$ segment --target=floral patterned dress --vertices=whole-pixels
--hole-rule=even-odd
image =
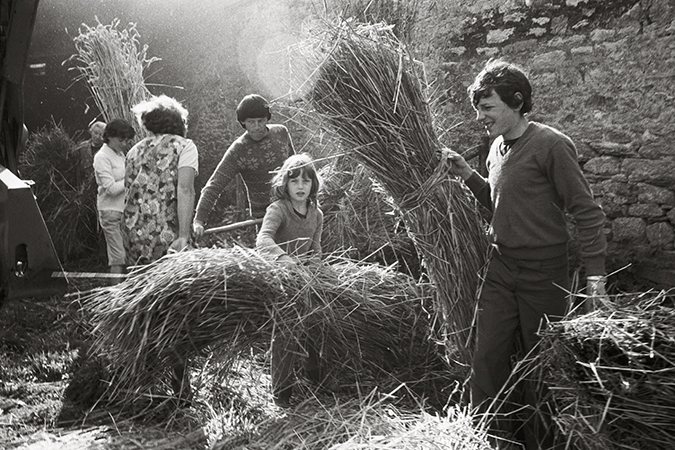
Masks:
[[[146,264],[156,260],[163,256],[171,244],[178,236],[177,190],[179,160],[183,151],[197,151],[191,140],[175,135],[164,134],[146,138],[134,146],[127,154],[125,184],[128,190],[124,216],[124,222],[126,229],[126,243],[127,261],[129,265]]]

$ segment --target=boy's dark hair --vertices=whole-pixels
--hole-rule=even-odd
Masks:
[[[259,95],[255,94],[249,94],[241,100],[236,109],[237,121],[245,128],[243,123],[246,119],[253,118],[264,118],[271,119],[271,114],[269,105],[266,99]]]
[[[492,91],[496,92],[504,103],[513,108],[520,106],[520,114],[523,115],[530,112],[532,108],[532,88],[527,76],[523,70],[514,64],[497,59],[488,61],[483,69],[476,77],[474,82],[468,89],[469,96],[474,107],[476,107],[482,98],[491,95]]]
[[[289,199],[289,195],[286,188],[289,179],[301,176],[303,172],[312,180],[312,186],[308,196],[311,204],[317,205],[317,196],[320,186],[320,179],[311,157],[307,152],[293,155],[286,159],[281,169],[276,173],[271,182],[272,190],[271,194],[274,200],[283,199]]]
[[[127,120],[121,119],[112,119],[105,127],[103,138],[104,143],[108,143],[110,138],[131,139],[135,137],[135,131],[133,127]]]
[[[187,124],[188,112],[179,101],[163,94],[158,96],[153,96],[149,99],[134,106],[132,109],[137,118],[139,123],[149,131],[155,134],[172,134],[185,137],[187,130]]]

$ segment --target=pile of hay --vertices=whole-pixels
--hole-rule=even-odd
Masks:
[[[76,145],[60,124],[52,123],[29,136],[26,149],[20,156],[19,169],[23,179],[35,181],[32,189],[48,229],[58,256],[62,263],[67,264],[96,257],[102,244],[101,235],[98,230],[98,223],[96,205],[96,194],[97,188],[92,169],[83,179],[77,176],[81,166],[80,155],[75,151]]]
[[[442,416],[419,412],[411,413],[399,409],[389,403],[378,400],[372,393],[363,399],[345,401],[328,407],[309,401],[286,415],[286,420],[270,419],[260,424],[256,433],[226,437],[212,446],[213,450],[266,450],[275,448],[300,450],[321,449],[341,450],[360,449],[386,450],[429,449],[468,450],[487,450],[491,448],[488,443],[485,430],[474,426],[471,415],[459,408],[451,408]]]
[[[322,238],[322,249],[327,253],[342,251],[352,259],[374,261],[389,265],[398,262],[400,270],[415,276],[419,276],[419,263],[413,243],[404,230],[390,198],[372,177],[369,170],[351,159],[339,157],[319,170],[323,182],[319,197],[319,203],[324,213],[324,222]]]
[[[405,1],[391,0],[335,0],[332,2],[326,3],[335,16],[340,17],[352,17],[364,23],[379,23],[384,22],[392,26],[392,32],[402,41],[407,42],[411,42],[413,38],[413,32],[418,22],[418,18],[423,2],[422,0],[409,0]]]
[[[120,20],[115,18],[111,24],[104,25],[99,22],[93,27],[83,24],[77,36],[73,38],[77,53],[68,59],[78,64],[74,68],[80,73],[75,79],[85,81],[105,122],[118,118],[126,119],[134,126],[137,138],[145,137],[148,133],[136,120],[131,110],[133,106],[150,97],[150,93],[145,84],[144,72],[151,64],[160,58],[147,58],[148,45],[140,45],[140,36],[134,23],[127,29],[118,30]]]
[[[378,25],[361,25],[345,22],[338,25],[319,30],[308,38],[299,52],[309,55],[307,60],[319,62],[304,86],[311,105],[327,127],[340,138],[344,152],[367,167],[392,198],[423,261],[431,280],[437,288],[439,297],[434,311],[446,328],[448,346],[453,358],[466,365],[471,362],[473,346],[472,331],[480,274],[487,257],[487,240],[476,202],[460,181],[447,175],[447,168],[438,163],[434,152],[441,146],[436,135],[425,87],[423,69],[407,52],[405,48],[393,35],[390,27]]]
[[[624,295],[616,298],[614,302],[586,315],[569,318],[553,324],[543,333],[542,350],[537,361],[548,389],[548,401],[553,403],[556,410],[554,421],[572,448],[597,449],[675,449],[675,309],[673,292],[662,292]]]
[[[430,287],[416,284],[412,278],[385,267],[360,263],[329,256],[322,264],[308,265],[302,270],[286,271],[265,261],[255,251],[239,247],[222,249],[201,249],[169,255],[132,273],[123,283],[92,292],[82,300],[91,314],[94,340],[91,353],[105,355],[110,360],[113,377],[107,396],[112,399],[133,401],[143,396],[167,394],[169,369],[175,364],[204,350],[216,349],[224,367],[242,353],[250,353],[252,348],[267,348],[273,332],[286,332],[300,340],[308,333],[320,349],[324,366],[342,389],[369,390],[376,386],[384,390],[393,389],[404,383],[434,404],[445,405],[455,380],[441,350],[431,338]]]

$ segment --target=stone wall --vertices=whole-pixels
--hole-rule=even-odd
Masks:
[[[480,144],[481,128],[470,118],[474,115],[466,96],[466,88],[488,58],[499,57],[517,63],[529,71],[534,89],[534,107],[531,119],[557,127],[571,137],[578,146],[580,163],[608,217],[605,231],[609,242],[608,271],[621,270],[614,278],[631,278],[644,285],[659,287],[675,286],[675,146],[672,141],[675,130],[675,0],[630,1],[572,0],[546,1],[528,0],[495,6],[496,2],[482,2],[480,11],[473,11],[460,21],[454,18],[452,27],[439,25],[436,33],[420,42],[419,51],[425,55],[439,83],[442,126],[449,130],[444,136],[447,145],[463,150]],[[441,22],[445,14],[458,14],[451,1],[444,11],[434,12]]]

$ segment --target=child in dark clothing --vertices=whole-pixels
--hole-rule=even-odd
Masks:
[[[276,200],[267,209],[256,242],[256,248],[264,257],[292,268],[308,255],[315,257],[321,257],[321,237],[323,222],[323,214],[317,204],[317,193],[320,185],[318,176],[311,157],[306,154],[298,154],[288,158],[281,169],[272,180],[272,194]],[[283,407],[290,406],[289,400],[292,394],[294,354],[297,344],[293,337],[282,332],[274,336],[272,343],[272,361],[271,368],[274,399],[276,404]],[[306,367],[308,377],[314,381],[321,382],[323,378],[320,373],[319,354],[309,340],[305,338],[308,356]]]

